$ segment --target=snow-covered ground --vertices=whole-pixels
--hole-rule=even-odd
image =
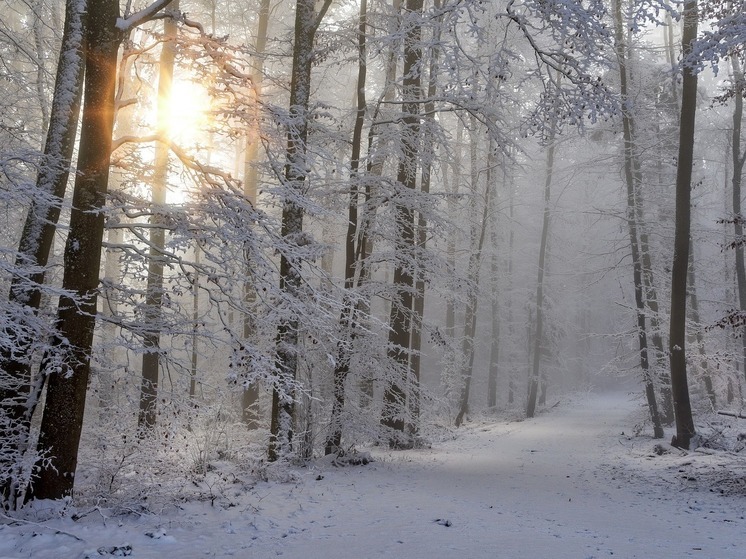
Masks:
[[[403,452],[374,451],[375,462],[364,466],[336,467],[323,459],[304,469],[290,470],[286,481],[256,481],[247,476],[227,477],[202,490],[203,500],[166,504],[158,514],[86,508],[55,515],[40,505],[17,522],[5,517],[0,525],[0,558],[36,559],[129,556],[134,558],[273,557],[312,559],[393,558],[496,558],[515,559],[662,558],[743,559],[746,528],[746,456],[725,452],[681,452],[665,447],[667,454],[654,453],[655,440],[631,436],[643,413],[626,395],[589,395],[571,403],[563,403],[532,420],[513,422],[483,419],[457,431],[457,437],[427,449]]]

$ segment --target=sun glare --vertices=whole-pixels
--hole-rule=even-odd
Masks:
[[[167,112],[166,119],[167,133],[170,139],[184,148],[199,145],[205,146],[208,142],[208,128],[210,116],[211,100],[204,88],[196,83],[189,81],[174,80],[170,100],[166,107]]]

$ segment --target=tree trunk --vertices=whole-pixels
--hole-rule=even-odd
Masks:
[[[746,150],[741,153],[741,138],[743,115],[743,98],[744,82],[744,76],[738,56],[731,56],[732,73],[735,91],[734,99],[733,124],[731,143],[732,177],[732,192],[734,223],[734,230],[736,243],[734,248],[737,286],[739,307],[741,311],[746,311],[746,267],[744,255],[744,246],[740,241],[743,237],[743,225],[744,221],[742,213],[741,202],[742,195],[741,190],[744,165],[746,158]],[[746,379],[746,336],[741,336],[742,344],[742,371]]]
[[[690,239],[690,246],[688,276],[689,302],[692,326],[695,330],[694,334],[690,338],[696,345],[700,359],[700,364],[702,380],[713,410],[717,410],[717,401],[707,360],[703,332],[700,323],[700,319],[696,280],[694,257],[694,246],[693,239]]]
[[[513,321],[512,287],[513,269],[513,252],[515,240],[515,231],[514,227],[515,213],[515,199],[514,176],[512,166],[511,168],[509,186],[509,221],[507,278],[508,284],[506,291],[508,293],[507,304],[508,340],[510,340],[511,346],[514,342],[515,328]],[[512,366],[513,359],[511,354],[509,365],[510,370],[508,382],[508,403],[513,405],[515,397],[515,373]],[[516,350],[511,347],[511,352]]]
[[[138,435],[143,437],[155,427],[161,351],[160,346],[162,305],[164,280],[163,276],[164,266],[162,258],[165,245],[165,230],[157,226],[165,220],[167,186],[169,166],[169,146],[163,141],[156,142],[151,195],[151,204],[155,212],[151,222],[149,256],[144,317],[145,321],[143,340],[144,350],[142,358],[141,381],[138,421]],[[171,95],[176,51],[177,23],[173,18],[165,18],[164,23],[164,32],[159,64],[157,131],[160,136],[168,136],[168,118]],[[174,10],[179,10],[179,0],[173,0],[171,5]]]
[[[8,298],[9,304],[23,307],[23,312],[14,313],[18,317],[35,316],[41,303],[45,271],[68,180],[79,115],[85,65],[83,48],[87,22],[87,2],[79,0],[67,0],[64,28],[43,159],[36,182],[36,190],[22,231],[16,262],[17,275],[13,277]],[[42,377],[31,378],[32,348],[37,341],[45,339],[48,333],[38,331],[31,318],[24,318],[20,324],[11,323],[6,329],[10,344],[0,354],[0,368],[8,378],[0,387],[1,413],[4,417],[0,437],[8,446],[9,453],[19,460],[27,447],[31,418],[42,389]],[[20,461],[15,464],[6,464],[4,456],[0,464],[0,496],[10,507],[14,509],[24,482],[20,479]],[[12,472],[7,478],[5,471]]]
[[[261,0],[255,44],[252,77],[255,99],[252,126],[248,134],[244,165],[244,194],[253,206],[257,203],[259,147],[261,141],[260,118],[260,104],[264,71],[263,58],[265,54],[268,35],[270,0]],[[260,417],[257,409],[260,393],[258,381],[252,381],[243,387],[241,406],[242,410],[242,420],[248,429],[257,429],[260,425]],[[251,313],[251,309],[256,301],[256,294],[250,281],[245,281],[244,286],[244,301],[247,307],[243,319],[243,333],[244,344],[251,343],[255,335],[256,327]]]
[[[394,268],[393,283],[398,291],[391,305],[388,356],[395,368],[385,387],[381,424],[389,430],[389,447],[400,448],[412,445],[412,440],[406,430],[408,426],[406,407],[407,399],[405,390],[409,382],[411,373],[409,354],[412,323],[414,279],[412,273],[415,254],[414,213],[411,207],[398,204],[394,207],[396,227],[398,232],[395,247],[397,258]],[[423,0],[406,0],[403,22],[405,26],[402,104],[401,158],[397,175],[398,184],[405,189],[415,190],[418,166],[420,121],[419,110],[421,68],[421,20],[423,9]]]
[[[683,48],[683,77],[679,139],[678,163],[676,182],[676,218],[672,274],[670,328],[669,342],[672,390],[676,420],[676,433],[673,444],[687,450],[695,431],[691,408],[688,385],[686,358],[686,315],[687,283],[690,233],[691,189],[695,127],[697,84],[696,68],[687,60],[690,56],[697,37],[698,17],[698,9],[696,0],[686,0],[684,7],[683,18],[684,22],[682,42]]]
[[[487,184],[485,188],[484,205],[480,225],[473,224],[470,245],[471,249],[468,266],[468,280],[469,284],[464,319],[464,329],[461,352],[461,394],[459,411],[455,420],[455,426],[459,427],[463,422],[465,416],[468,412],[471,382],[473,377],[474,349],[474,342],[479,300],[479,290],[478,286],[482,252],[489,219],[490,202],[492,185],[488,174]],[[476,162],[476,157],[472,156],[472,181],[474,201],[478,199],[478,187],[475,179],[478,175],[475,170]],[[476,124],[473,118],[472,123],[472,134],[476,136]],[[476,138],[472,137],[472,146],[475,146]]]
[[[90,369],[91,348],[95,322],[104,220],[103,210],[107,190],[112,141],[117,54],[122,36],[115,26],[119,13],[118,0],[101,0],[91,4],[88,11],[89,24],[85,76],[85,95],[77,169],[68,237],[66,242],[63,288],[73,296],[64,295],[60,297],[58,309],[58,333],[42,365],[44,374],[48,376],[48,387],[38,446],[40,453],[49,453],[49,463],[32,482],[33,497],[39,499],[60,499],[72,493]]]
[[[491,334],[490,357],[488,377],[488,407],[492,408],[497,405],[497,391],[499,367],[500,333],[500,325],[499,286],[498,275],[499,271],[497,247],[498,243],[497,192],[492,196],[492,206],[490,210],[491,269],[490,268],[491,298]],[[503,166],[503,184],[508,183],[505,179],[506,172]],[[490,147],[490,155],[492,156],[494,146]],[[491,169],[493,164],[489,164]]]
[[[627,55],[624,39],[621,0],[615,0],[614,6],[615,20],[615,46],[620,76],[620,85],[623,109],[624,170],[627,189],[627,219],[632,257],[637,326],[640,361],[648,407],[656,438],[662,438],[663,432],[650,367],[646,325],[642,261],[639,244],[636,199],[636,173],[638,166],[636,159],[628,92]]]
[[[529,383],[529,389],[526,413],[527,418],[532,418],[535,414],[540,376],[541,345],[543,341],[543,310],[544,277],[550,221],[551,186],[553,175],[555,148],[556,120],[552,118],[546,161],[546,175],[544,189],[544,205],[542,231],[540,246],[538,268],[536,299],[536,324],[533,339],[533,350],[532,371]]]
[[[441,383],[444,388],[444,398],[451,405],[452,393],[456,390],[457,354],[455,349],[456,331],[455,326],[456,318],[455,297],[453,293],[448,293],[446,297],[445,330],[445,337],[447,348]],[[456,213],[458,209],[457,198],[460,192],[462,165],[463,123],[459,118],[456,124],[456,133],[453,147],[454,155],[451,163],[452,173],[449,191],[446,187],[447,197],[446,201],[449,220],[457,221]],[[456,268],[456,254],[457,248],[456,241],[457,237],[455,233],[449,235],[446,241],[446,257],[449,269],[455,272]]]
[[[421,193],[430,194],[431,176],[434,160],[433,137],[431,128],[435,126],[435,104],[434,100],[437,90],[439,47],[441,35],[441,29],[440,22],[443,17],[439,15],[434,24],[432,43],[429,65],[427,96],[424,107],[425,132],[423,142],[423,157],[421,183]],[[425,273],[420,265],[416,270],[415,292],[411,350],[410,354],[413,383],[413,388],[411,411],[414,425],[418,426],[420,411],[420,387],[422,340],[422,334],[425,306]],[[419,210],[417,222],[417,246],[420,251],[425,251],[427,242],[427,222],[423,212]],[[440,11],[442,0],[434,0],[433,6],[436,11]]]
[[[280,262],[280,290],[292,299],[300,297],[302,260],[291,253],[303,243],[303,207],[292,200],[295,196],[303,196],[305,191],[307,160],[308,112],[311,87],[311,73],[314,57],[314,40],[317,29],[332,0],[325,0],[318,13],[315,9],[315,0],[297,0],[295,19],[295,41],[293,49],[293,63],[290,89],[289,116],[284,186],[292,195],[285,198],[282,212],[281,235],[289,247],[282,251]],[[294,386],[297,376],[299,340],[297,316],[284,317],[278,326],[276,345],[276,376],[273,389],[268,459],[272,461],[289,456],[292,449],[293,424],[295,399]]]
[[[361,0],[359,11],[358,40],[358,70],[356,94],[356,117],[353,131],[350,170],[350,197],[348,207],[348,226],[345,245],[345,290],[353,290],[359,252],[356,245],[359,238],[358,208],[360,193],[360,163],[362,143],[362,134],[367,104],[365,94],[367,67],[366,60],[367,0]],[[325,455],[339,451],[342,437],[342,422],[341,418],[345,403],[345,382],[348,375],[352,346],[355,336],[357,303],[350,292],[345,297],[342,314],[340,318],[341,338],[338,347],[333,386],[333,405],[330,423],[330,432],[325,445]]]

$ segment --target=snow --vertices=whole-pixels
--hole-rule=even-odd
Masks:
[[[6,516],[0,525],[0,558],[125,557],[139,558],[268,557],[315,559],[394,557],[432,559],[441,557],[583,559],[608,557],[637,558],[743,558],[746,499],[744,461],[736,453],[703,449],[688,454],[647,437],[632,435],[643,414],[638,404],[625,394],[589,394],[576,401],[564,402],[530,420],[512,422],[485,417],[457,430],[454,437],[428,449],[399,452],[371,450],[375,462],[362,466],[336,467],[323,458],[306,468],[287,469],[284,481],[258,481],[233,473],[221,484],[214,484],[201,500],[166,503],[158,514],[93,508],[61,511],[59,504],[39,503],[15,522]]]

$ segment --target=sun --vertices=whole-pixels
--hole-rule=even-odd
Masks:
[[[166,133],[169,139],[184,148],[200,145],[204,146],[208,144],[211,107],[211,99],[203,86],[193,81],[175,79],[172,84],[172,89],[170,97],[167,101],[161,104],[161,108],[165,113],[163,122]]]

